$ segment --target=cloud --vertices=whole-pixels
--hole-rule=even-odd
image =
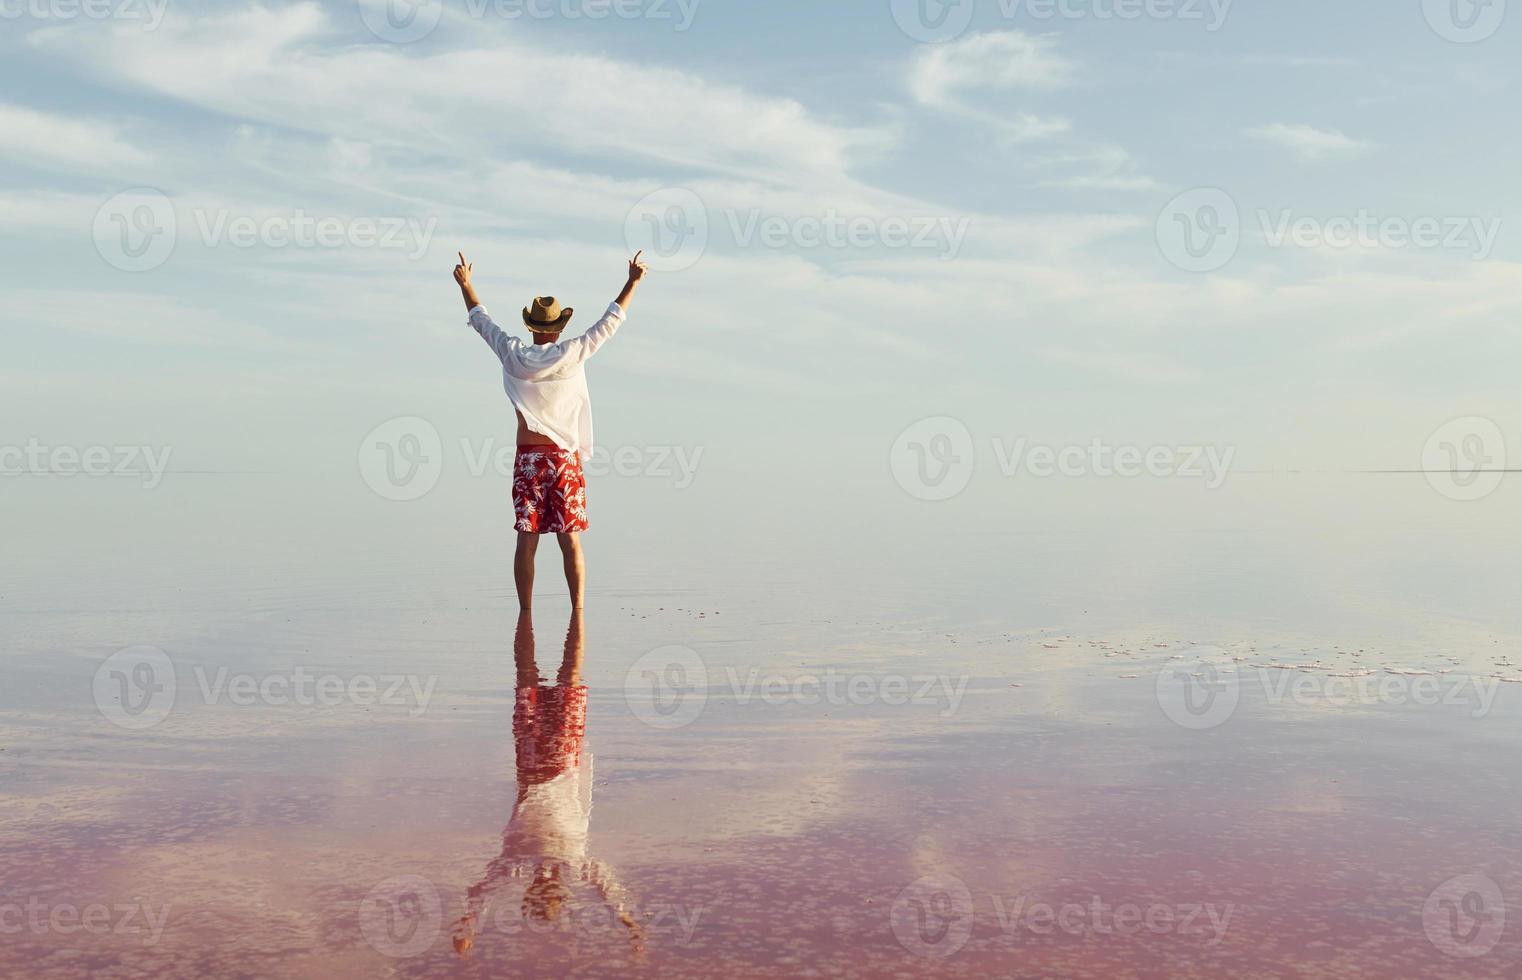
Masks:
[[[536,148],[646,162],[756,177],[778,177],[799,172],[840,175],[859,153],[883,150],[892,140],[885,128],[841,128],[815,118],[796,100],[757,95],[682,71],[524,43],[509,32],[486,30],[474,22],[470,48],[419,53],[397,46],[339,44],[338,26],[314,3],[197,18],[178,12],[151,34],[128,28],[82,38],[55,32],[37,32],[30,40],[47,51],[176,99],[232,115],[349,140],[380,139],[429,151],[496,155],[506,146],[521,155]]]
[[[923,46],[911,63],[908,82],[910,91],[917,102],[928,107],[954,109],[962,107],[961,99],[968,94],[1016,90],[1053,91],[1070,86],[1076,66],[1056,50],[1056,39],[1049,35],[1032,36],[1019,31],[980,33],[949,44]]]
[[[1038,351],[1041,356],[1052,362],[1081,368],[1093,372],[1142,383],[1174,383],[1186,381],[1194,377],[1194,372],[1181,365],[1172,357],[1141,352],[1127,352],[1104,348],[1093,350],[1078,350],[1062,347],[1047,347]]]
[[[1081,171],[1067,176],[1042,180],[1038,186],[1085,190],[1118,190],[1135,191],[1156,189],[1159,185],[1156,180],[1140,172],[1139,164],[1130,153],[1119,147],[1106,147],[1088,152],[1053,156],[1037,161],[1038,166],[1065,169],[1077,169]]]
[[[21,106],[0,102],[0,155],[24,161],[52,165],[60,164],[89,171],[128,166],[144,165],[152,161],[151,155],[122,139],[114,127],[97,121],[71,118],[47,113]]]
[[[1371,148],[1372,143],[1350,137],[1337,130],[1322,130],[1306,125],[1296,125],[1278,123],[1251,128],[1245,131],[1248,136],[1276,144],[1292,151],[1304,162],[1317,162],[1328,158],[1359,153]]]

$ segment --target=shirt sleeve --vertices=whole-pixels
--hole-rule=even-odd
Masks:
[[[589,358],[605,343],[611,338],[625,319],[625,313],[618,303],[614,302],[610,304],[604,315],[581,336],[560,343],[556,346],[564,350],[564,358],[560,363],[560,367],[569,368],[582,363]]]
[[[521,341],[517,338],[506,333],[493,321],[484,306],[477,305],[468,312],[469,323],[494,351],[503,362]]]

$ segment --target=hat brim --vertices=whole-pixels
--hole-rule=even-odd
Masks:
[[[557,333],[564,329],[574,312],[574,308],[567,307],[563,309],[560,316],[555,321],[540,321],[532,318],[530,308],[526,307],[522,311],[524,323],[531,331],[539,333]]]

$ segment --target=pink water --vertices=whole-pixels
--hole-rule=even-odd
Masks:
[[[1516,831],[1522,702],[1515,616],[1431,569],[1432,548],[1405,559],[1408,531],[1334,559],[1341,586],[1306,585],[1289,558],[1309,549],[1248,526],[1234,534],[1102,538],[1071,532],[949,538],[945,554],[914,546],[852,580],[772,561],[657,562],[609,544],[592,554],[596,584],[567,661],[568,610],[546,565],[533,633],[520,629],[499,558],[379,548],[374,561],[284,560],[279,547],[232,562],[247,578],[146,559],[134,576],[78,565],[79,593],[16,576],[6,590],[0,828],[2,974],[21,977],[314,977],[563,975],[762,976],[1516,976],[1521,970],[1522,839]],[[172,667],[172,705],[147,653],[106,659],[138,644],[159,649]],[[1184,714],[1172,686],[1198,673],[1201,689]],[[1236,699],[1225,718],[1210,716],[1210,691]],[[326,703],[316,696],[322,677],[346,686]],[[293,695],[300,676],[312,679],[307,704]]]

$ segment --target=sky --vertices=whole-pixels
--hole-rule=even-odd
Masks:
[[[1517,70],[1522,16],[1496,1],[962,0],[738,3],[731,0],[479,0],[256,3],[167,0],[0,0],[0,258],[0,445],[172,449],[171,474],[258,473],[359,487],[380,432],[395,453],[438,440],[446,483],[512,431],[493,356],[468,329],[450,268],[464,250],[486,303],[506,326],[531,296],[553,294],[580,311],[571,328],[587,327],[621,286],[628,255],[643,248],[654,266],[618,336],[589,367],[600,444],[648,470],[680,452],[730,480],[743,507],[763,507],[800,472],[933,500],[908,469],[950,447],[1008,465],[1010,446],[1211,449],[1237,471],[1413,469],[1446,457],[1498,465],[1522,459],[1522,399],[1515,384],[1522,307]],[[248,480],[216,491],[237,499],[262,492]]]

